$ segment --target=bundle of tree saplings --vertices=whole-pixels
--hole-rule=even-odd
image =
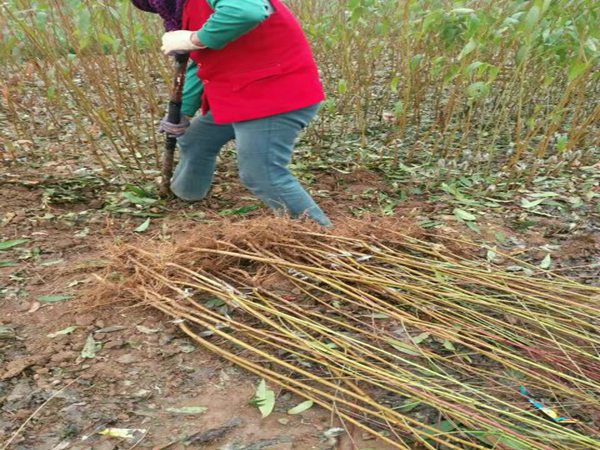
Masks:
[[[597,420],[600,416],[600,337],[598,330],[600,290],[523,264],[523,274],[505,271],[486,260],[463,256],[476,253],[476,245],[447,237],[424,236],[398,223],[357,225],[341,231],[325,232],[299,224],[282,221],[247,221],[226,227],[199,227],[188,238],[151,248],[148,244],[119,249],[112,269],[124,273],[121,291],[179,321],[181,329],[200,345],[269,382],[334,412],[344,424],[358,427],[399,449],[592,449],[600,446]],[[500,255],[505,266],[511,257]]]

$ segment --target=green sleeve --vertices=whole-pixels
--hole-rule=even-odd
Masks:
[[[189,117],[194,116],[200,107],[201,103],[201,96],[203,92],[203,86],[202,82],[197,75],[197,65],[194,61],[190,59],[188,65],[182,96],[182,106],[181,113]]]
[[[203,44],[212,49],[220,49],[253,29],[266,19],[268,18],[273,9],[269,0],[207,0],[214,12],[205,24],[197,33],[198,37]]]

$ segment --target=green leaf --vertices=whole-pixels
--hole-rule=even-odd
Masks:
[[[540,17],[540,12],[541,14],[540,8],[537,6],[533,6],[529,11],[525,17],[525,22],[527,26],[530,30],[535,26],[538,21]]]
[[[387,340],[388,344],[392,346],[396,350],[409,355],[416,356],[421,356],[421,354],[415,346],[393,339]]]
[[[443,345],[446,350],[454,352],[456,349],[454,345],[451,341],[447,340],[444,340]]]
[[[546,198],[540,198],[536,200],[530,201],[524,198],[523,198],[521,202],[521,207],[528,209],[534,208],[535,207],[546,201]]]
[[[477,219],[476,216],[464,210],[457,208],[455,208],[453,212],[454,212],[455,217],[462,221],[474,221]]]
[[[448,433],[454,430],[456,427],[453,422],[446,420],[444,420],[436,424],[432,424],[435,429],[439,430],[438,432],[429,429],[423,430],[423,432],[429,435],[437,435],[443,433]],[[429,439],[425,439],[429,442],[431,442],[431,440]]]
[[[71,326],[56,332],[48,334],[47,337],[50,338],[56,338],[56,337],[70,334],[76,330],[78,328],[75,326]]]
[[[481,81],[470,84],[466,89],[467,96],[473,99],[479,99],[486,95],[489,91],[489,85]]]
[[[404,111],[404,103],[400,100],[398,100],[394,105],[394,112],[396,116],[397,117],[403,116],[402,115]]]
[[[11,267],[17,266],[18,265],[17,263],[13,261],[3,260],[4,261],[0,261],[0,268]]]
[[[72,296],[64,295],[48,295],[44,296],[40,296],[37,300],[42,303],[54,303],[61,302],[73,299],[73,297]]]
[[[458,14],[471,14],[475,12],[475,10],[470,8],[464,8],[460,7],[452,10],[453,13]]]
[[[475,222],[467,222],[465,223],[467,227],[477,233],[480,233],[480,229],[479,228],[476,224]]]
[[[573,197],[569,197],[567,200],[571,205],[574,208],[580,208],[586,205],[585,204],[584,200],[581,197],[577,196],[571,196]]]
[[[131,192],[123,192],[122,196],[129,201],[131,203],[138,205],[151,205],[155,204],[158,200],[156,199],[145,197],[141,197]]]
[[[191,407],[171,408],[167,408],[166,411],[170,413],[176,414],[189,415],[195,415],[207,413],[208,409],[207,407],[199,406],[189,406]]]
[[[149,217],[148,219],[135,229],[134,231],[138,233],[142,233],[146,231],[149,227],[151,222],[151,220]]]
[[[249,206],[245,206],[235,209],[227,209],[223,210],[218,214],[223,217],[229,216],[240,215],[244,215],[259,209],[259,206],[255,205],[247,205]]]
[[[421,401],[416,400],[416,402],[414,399],[410,399],[406,401],[399,407],[393,409],[397,410],[401,412],[408,413],[409,413],[421,404]]]
[[[507,242],[507,238],[505,234],[501,232],[496,232],[494,236],[495,236],[495,238],[499,243],[504,244]]]
[[[516,59],[517,64],[521,64],[522,62],[526,60],[529,55],[531,48],[529,44],[524,44],[526,45],[521,46],[519,50],[517,51],[515,59]]]
[[[303,402],[298,405],[295,407],[290,409],[287,413],[291,415],[295,415],[300,414],[306,411],[311,408],[314,404],[314,402],[309,400],[304,402]]]
[[[374,319],[379,319],[383,320],[391,318],[390,317],[389,315],[382,313],[375,313],[370,316],[371,317]]]
[[[205,306],[212,309],[221,307],[227,304],[222,300],[217,298],[212,298],[214,299],[210,299],[205,302]]]
[[[472,38],[463,48],[458,57],[459,60],[463,59],[466,56],[475,50],[477,46],[477,44]]]
[[[275,394],[273,390],[268,389],[264,378],[259,384],[257,388],[255,396],[250,403],[258,408],[261,413],[263,418],[268,417],[272,412],[274,408],[275,404]]]
[[[96,357],[96,353],[101,349],[102,345],[100,342],[95,341],[93,334],[90,334],[87,339],[83,349],[80,356],[84,359],[92,359]]]
[[[430,333],[424,332],[426,333],[421,333],[421,334],[413,338],[412,339],[413,342],[418,345],[425,341],[426,340],[430,337]]]
[[[456,428],[454,423],[450,421],[446,420],[445,420],[436,425],[436,426],[441,432],[446,433],[452,431]]]
[[[28,240],[30,239],[18,239],[16,240],[12,240],[0,242],[0,251],[2,251],[10,249],[14,247],[22,245],[30,241]]]
[[[539,192],[530,194],[531,197],[536,198],[547,198],[558,197],[559,195],[558,193],[550,191],[545,191],[547,192]]]
[[[548,253],[541,262],[539,267],[545,270],[546,270],[550,268],[552,264],[552,261],[551,254]]]
[[[588,66],[586,62],[579,62],[572,64],[569,68],[568,75],[569,81],[572,81],[578,78],[587,70]]]

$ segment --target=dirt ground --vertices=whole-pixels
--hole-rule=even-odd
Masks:
[[[299,415],[289,415],[286,411],[303,400],[278,390],[276,411],[264,420],[250,402],[258,383],[257,379],[193,345],[168,319],[154,311],[126,303],[120,298],[108,299],[110,306],[97,307],[84,296],[85,289],[107,265],[106,250],[109,246],[129,241],[135,236],[133,229],[143,221],[130,215],[108,214],[101,210],[102,200],[91,198],[65,205],[48,205],[44,199],[48,189],[13,180],[0,185],[0,241],[27,238],[28,243],[0,252],[0,260],[17,263],[0,268],[0,366],[0,440],[7,448],[32,449],[68,449],[193,448],[235,450],[335,449],[384,450],[388,447],[352,429],[335,439],[335,429],[344,427],[325,411],[315,407]],[[353,176],[323,177],[318,185],[330,193],[321,203],[335,217],[345,214],[344,199],[351,195],[355,206],[358,197],[366,206],[375,201],[367,195],[359,195],[369,189],[386,187],[368,173]],[[210,216],[215,200],[194,207],[182,206],[153,224],[148,236],[155,240],[175,236],[188,228],[190,211],[201,210]],[[573,266],[592,263],[600,251],[599,234],[585,232],[570,237],[563,256]],[[417,200],[403,203],[396,213],[403,215],[431,214],[434,208]],[[133,430],[129,439],[104,436],[98,433],[108,428]],[[539,248],[539,233],[513,237],[518,241]],[[243,207],[247,201],[244,195],[230,191],[226,194],[235,199],[235,207]],[[500,225],[490,226],[482,234],[510,233]],[[63,300],[52,303],[38,301],[45,296],[64,296]],[[594,273],[582,271],[582,278],[594,279]],[[267,212],[259,210],[250,214],[260,215]]]

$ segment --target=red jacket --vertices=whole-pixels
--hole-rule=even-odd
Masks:
[[[191,57],[198,65],[198,77],[203,81],[204,91],[202,102],[202,113],[206,113],[210,106],[215,122],[220,124],[257,119],[286,112],[316,104],[325,99],[317,68],[309,45],[298,22],[287,8],[278,0],[270,0],[275,11],[256,28],[219,50],[206,49],[192,52]],[[213,12],[206,0],[187,0],[183,14],[183,29],[195,31],[201,28]]]

